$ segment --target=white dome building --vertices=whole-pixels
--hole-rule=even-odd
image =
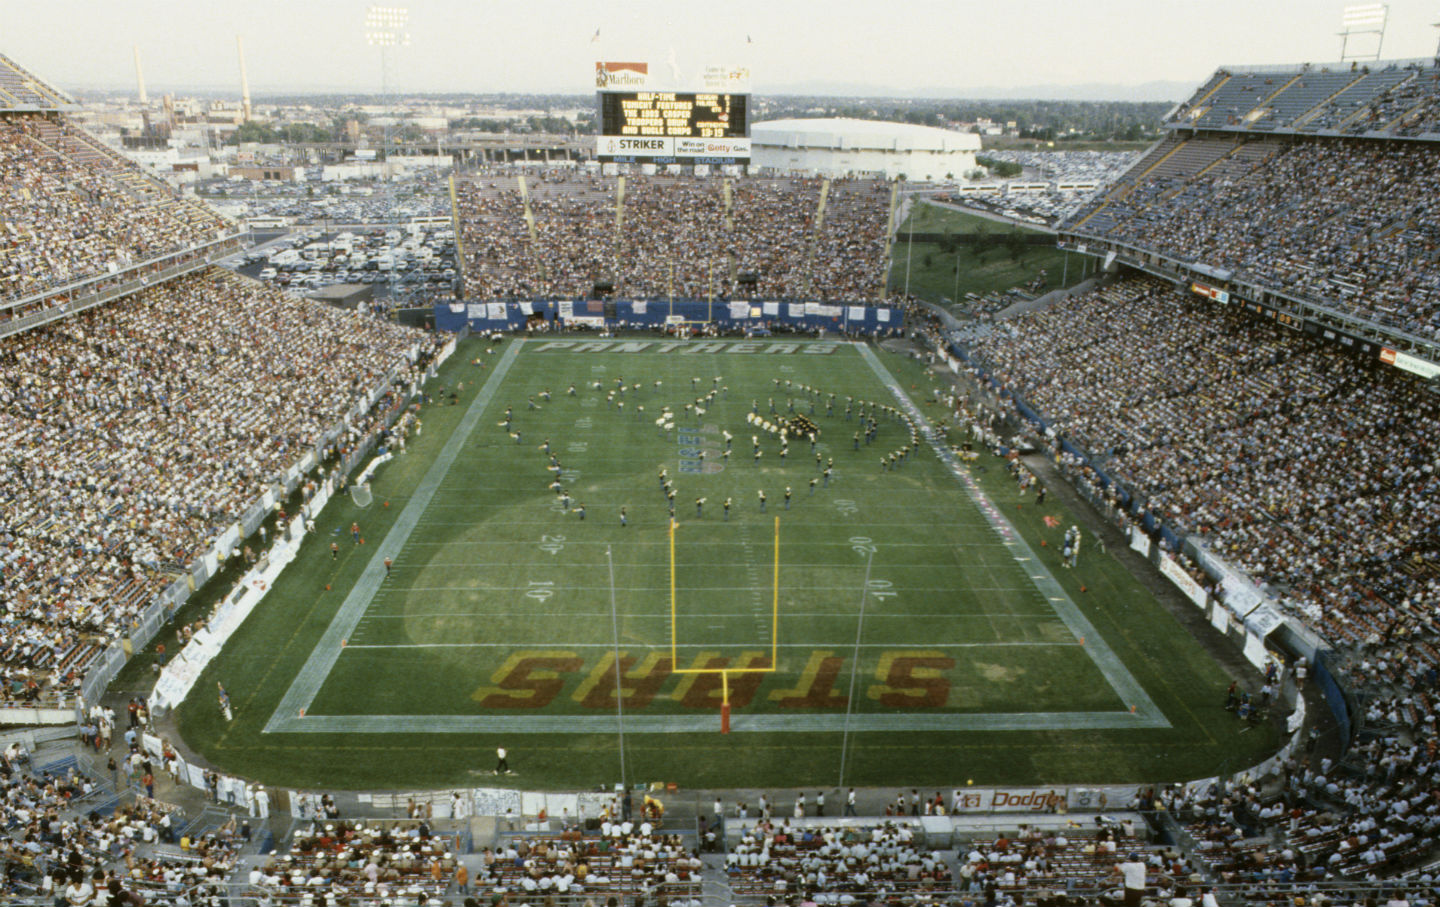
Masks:
[[[751,169],[784,174],[895,178],[902,175],[913,181],[958,179],[976,167],[975,157],[980,148],[980,136],[913,124],[839,118],[776,120],[751,124]]]

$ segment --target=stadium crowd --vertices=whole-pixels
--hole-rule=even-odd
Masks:
[[[184,200],[64,121],[38,115],[12,115],[0,118],[0,203],[6,215],[0,221],[0,301],[20,297],[134,264],[227,235],[234,230],[208,208]]]
[[[456,206],[467,298],[474,299],[592,297],[596,284],[613,284],[615,296],[626,298],[667,297],[714,298],[794,299],[877,302],[884,297],[888,272],[886,231],[890,193],[885,183],[833,180],[821,214],[821,186],[818,180],[741,178],[627,177],[622,194],[616,177],[555,171],[527,184],[526,194],[536,236],[532,242],[517,178],[509,175],[457,181]],[[749,272],[757,278],[753,287],[739,282]]]
[[[1400,61],[1332,67],[1305,64],[1292,68],[1265,68],[1257,71],[1218,69],[1190,98],[1176,107],[1168,122],[1188,126],[1242,132],[1270,132],[1283,129],[1309,133],[1328,131],[1349,135],[1373,134],[1405,138],[1440,132],[1440,58],[1424,61]]]
[[[457,865],[454,839],[435,834],[427,823],[346,822],[318,820],[296,830],[289,852],[253,866],[248,875],[249,893],[267,898],[276,897],[334,902],[340,898],[403,899],[407,903],[424,903],[428,897],[441,895],[450,884]]]
[[[6,900],[23,898],[58,904],[121,907],[128,904],[201,904],[201,894],[222,892],[244,838],[233,820],[190,837],[180,833],[186,818],[176,808],[148,798],[133,798],[128,805],[119,805],[108,786],[81,773],[73,761],[60,773],[35,768],[23,747],[8,746],[0,763],[0,817],[6,832],[0,839],[0,894]]]
[[[923,847],[915,838],[915,830],[909,822],[889,822],[871,827],[792,827],[786,822],[763,819],[754,826],[743,830],[737,844],[729,849],[725,860],[732,887],[739,893],[779,895],[794,891],[823,903],[838,903],[840,895],[889,898],[899,893],[950,891],[953,877],[945,854]]]
[[[1008,321],[968,345],[987,375],[1011,397],[1046,419],[1049,450],[1075,473],[1102,484],[1097,468],[1116,481],[1105,489],[1114,500],[1123,488],[1173,529],[1199,535],[1210,548],[1278,592],[1281,602],[1341,647],[1338,670],[1362,696],[1365,737],[1338,762],[1299,752],[1266,786],[1166,800],[1166,807],[1193,819],[1202,854],[1225,881],[1267,883],[1338,876],[1371,880],[1410,870],[1429,856],[1440,816],[1440,762],[1435,745],[1440,679],[1435,617],[1440,598],[1440,401],[1411,375],[1346,354],[1274,324],[1259,321],[1148,278],[1129,278]],[[1282,848],[1257,839],[1274,826],[1286,835]],[[1064,440],[1088,455],[1086,462],[1059,447]]]
[[[1389,131],[1397,136],[1412,137],[1440,131],[1440,63],[1429,66],[1411,65],[1416,77],[1390,88],[1376,98],[1354,122],[1346,125],[1345,132],[1356,133],[1376,129]]]
[[[1372,882],[1412,870],[1429,860],[1440,819],[1431,792],[1440,776],[1440,765],[1419,738],[1378,737],[1348,753],[1345,760],[1292,758],[1282,767],[1277,784],[1243,783],[1227,791],[1194,791],[1187,795],[1167,794],[1162,803],[1183,823],[1196,843],[1195,854],[1208,870],[1225,883],[1256,884],[1318,881],[1339,876]],[[1275,847],[1270,832],[1277,832],[1283,845]]]
[[[224,271],[214,270],[154,287],[124,301],[9,339],[0,353],[0,574],[3,578],[0,660],[6,679],[3,696],[29,699],[48,674],[57,687],[78,683],[85,656],[122,635],[153,595],[215,541],[280,473],[318,445],[392,369],[406,377],[424,335],[389,324],[294,299]],[[334,448],[352,444],[369,425],[353,418]]]
[[[1200,533],[1220,555],[1285,592],[1284,600],[1320,629],[1340,640],[1401,639],[1440,602],[1440,478],[1434,470],[1440,451],[1440,405],[1418,382],[1402,372],[1359,361],[1279,327],[1211,309],[1206,302],[1147,279],[1127,280],[1006,323],[973,347],[993,367],[995,378],[1052,421],[1052,430],[1095,457],[1094,463],[1144,498],[1149,509],[1179,530]]]
[[[1322,139],[1258,140],[1239,145],[1229,138],[1171,139],[1173,156],[1194,162],[1189,166],[1138,167],[1134,182],[1075,215],[1068,228],[1150,249],[1180,260],[1232,271],[1237,280],[1278,290],[1432,340],[1440,337],[1440,270],[1435,267],[1440,238],[1440,153],[1431,144]]]
[[[700,895],[702,862],[697,852],[686,847],[679,836],[663,834],[648,821],[604,821],[598,836],[583,836],[573,830],[557,839],[541,837],[513,839],[497,847],[483,849],[476,879],[482,884],[513,892],[521,899],[543,898],[547,896],[648,895],[677,902]]]
[[[1411,378],[1232,314],[1148,280],[1127,280],[1006,323],[973,345],[999,381],[1052,421],[1055,439],[1072,440],[1174,527],[1202,535],[1216,551],[1280,591],[1286,604],[1348,647],[1371,735],[1338,762],[1296,755],[1275,784],[1160,795],[1167,809],[1188,819],[1200,859],[1227,881],[1268,885],[1333,873],[1364,879],[1413,868],[1439,827],[1434,617],[1440,591],[1440,405]],[[5,342],[0,373],[0,651],[0,696],[33,699],[44,684],[72,686],[97,645],[119,637],[153,594],[209,546],[276,475],[322,441],[388,373],[410,370],[421,336],[389,324],[294,300],[221,271],[181,279]],[[509,178],[461,181],[457,198],[469,298],[588,297],[595,282],[613,282],[617,295],[706,297],[733,296],[878,301],[884,296],[888,192],[879,183],[834,181],[822,210],[818,181],[631,177],[622,194],[613,178],[550,173],[527,189],[535,239],[518,185]],[[1275,148],[1264,167],[1136,184],[1106,235],[1235,269],[1252,280],[1336,303],[1355,314],[1440,337],[1440,279],[1434,274],[1436,158],[1421,148],[1303,141]],[[151,183],[65,123],[22,115],[0,120],[1,298],[12,298],[220,236],[226,224]],[[188,892],[229,875],[244,837],[231,822],[173,851],[179,817],[148,797],[101,815],[103,785],[78,773],[36,773],[14,749],[0,763],[1,894],[39,896],[74,904],[195,903]],[[1066,836],[1036,832],[972,844],[953,876],[949,858],[918,845],[903,822],[860,829],[804,829],[766,820],[744,833],[726,860],[732,879],[766,895],[805,894],[807,903],[848,903],[873,890],[928,901],[943,893],[1009,894],[1110,872],[1128,832],[1082,844],[1078,857]],[[299,834],[290,851],[251,872],[251,893],[329,903],[391,897],[421,904],[460,885],[456,847],[427,826],[341,822],[333,813]],[[607,822],[598,838],[516,839],[482,854],[477,881],[524,902],[567,894],[696,896],[702,860],[678,839],[628,822]],[[1192,866],[1158,851],[1146,858],[1168,877],[1189,881]],[[360,416],[331,447],[337,453],[375,427]],[[1256,840],[1267,827],[1284,829],[1283,847]],[[1407,107],[1406,128],[1424,128],[1426,110]],[[733,278],[755,273],[754,289]]]

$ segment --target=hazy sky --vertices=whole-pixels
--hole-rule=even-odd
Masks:
[[[411,46],[391,51],[391,83],[401,90],[590,92],[595,59],[644,60],[663,67],[672,56],[687,73],[706,63],[749,65],[755,92],[805,84],[864,85],[903,92],[942,88],[959,95],[1010,85],[1138,84],[1159,80],[1197,83],[1219,65],[1338,60],[1341,3],[1324,0],[968,0],[710,0],[518,0],[409,0]],[[235,35],[244,37],[252,90],[379,90],[379,51],[365,44],[363,22],[368,3],[338,0],[0,0],[0,51],[65,88],[134,86],[132,44],[140,47],[149,87],[222,87],[238,83]],[[1440,1],[1392,0],[1383,51],[1386,59],[1434,56]]]

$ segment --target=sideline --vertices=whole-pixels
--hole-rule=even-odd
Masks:
[[[375,549],[374,554],[275,710],[261,733],[271,733],[299,730],[294,724],[304,721],[300,714],[311,704],[342,652],[342,642],[352,634],[385,578],[384,559],[397,557],[451,468],[525,343],[525,339],[516,339],[506,350],[446,443],[384,539]]]
[[[1086,652],[1124,703],[1133,708],[1131,727],[1168,728],[1173,726],[1124,664],[1040,560],[1038,556],[1003,514],[983,493],[974,479],[951,451],[941,444],[932,426],[868,345],[856,344],[861,356],[895,396],[899,404],[915,421],[924,440],[958,480],[970,498],[1018,560],[1025,560],[1030,566],[1026,571],[1038,591],[1076,638],[1085,640]]]

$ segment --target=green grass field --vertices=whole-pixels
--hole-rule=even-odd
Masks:
[[[889,281],[892,291],[899,292],[905,288],[908,262],[910,294],[931,302],[964,300],[966,292],[980,295],[1004,291],[1029,282],[1044,270],[1047,277],[1041,292],[1079,283],[1083,278],[1082,270],[1091,260],[1084,256],[1072,255],[1067,268],[1066,253],[1052,246],[1028,246],[1019,257],[1013,257],[1004,245],[991,247],[961,246],[955,251],[945,251],[939,244],[915,241],[912,249],[907,241],[908,232],[969,234],[979,231],[999,238],[1015,232],[1031,236],[1038,231],[1022,226],[1005,224],[989,218],[936,205],[922,203],[915,206],[896,235]],[[952,307],[956,314],[965,314],[964,305]]]
[[[909,442],[910,422],[882,411],[873,444],[853,439],[860,422],[844,417],[846,396],[896,407],[913,400],[916,425],[942,420],[929,377],[914,360],[839,342],[666,343],[646,338],[632,342],[507,341],[497,355],[468,340],[431,385],[461,390],[423,409],[423,433],[375,475],[368,509],[338,497],[276,587],[213,663],[176,715],[185,740],[219,767],[276,785],[379,788],[492,784],[493,747],[505,744],[517,773],[503,782],[528,788],[591,786],[619,781],[616,653],[618,647],[628,780],[678,782],[690,786],[834,784],[848,726],[847,785],[1136,781],[1197,777],[1258,762],[1276,742],[1269,728],[1244,733],[1218,705],[1229,679],[1145,590],[1108,556],[1087,550],[1076,570],[1060,568],[1057,541],[1073,518],[1059,506],[1023,507],[999,460],[963,467],[922,439],[903,464],[886,470],[881,457]],[[820,428],[816,446],[797,438],[782,461],[778,439],[746,423],[753,409],[764,419],[791,418],[790,401]],[[231,693],[237,717],[224,723],[211,694],[218,679]],[[547,440],[573,505],[567,510],[551,487]],[[674,534],[659,470],[676,486]],[[729,695],[733,733],[720,735],[720,704]],[[359,522],[365,544],[351,542],[350,522]],[[667,406],[675,428],[655,424]]]

